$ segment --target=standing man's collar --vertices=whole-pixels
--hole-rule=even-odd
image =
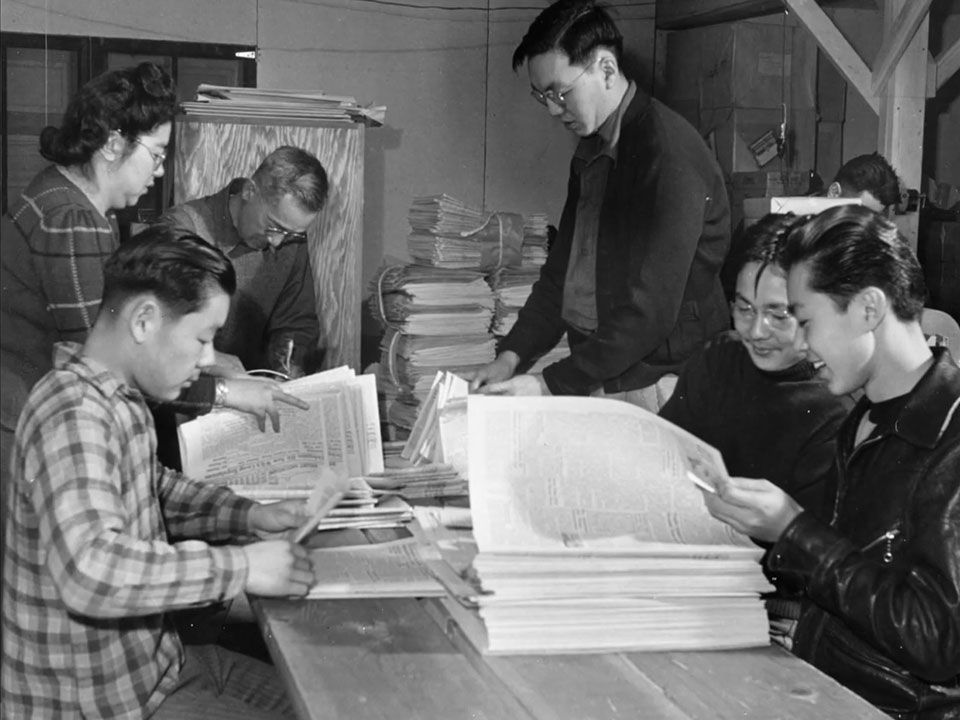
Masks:
[[[637,87],[634,81],[630,80],[626,90],[618,106],[603,123],[594,135],[581,139],[574,154],[575,159],[588,163],[600,156],[605,155],[616,161],[616,150],[619,140],[622,123],[626,113],[637,93]]]

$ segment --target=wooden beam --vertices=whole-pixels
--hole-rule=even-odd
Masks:
[[[928,14],[932,0],[912,0],[912,2],[905,4],[892,24],[893,31],[885,37],[874,61],[874,67],[872,79],[872,93],[877,96],[881,93],[889,78],[904,52],[914,37],[921,23]]]
[[[948,49],[942,52],[936,59],[936,89],[938,90],[952,78],[954,74],[960,70],[960,40],[958,40]]]
[[[890,162],[906,188],[922,189],[922,162],[928,64],[929,17],[925,16],[896,65],[880,97],[878,137],[878,149]],[[917,0],[884,0],[884,39],[897,34],[897,25],[903,10]],[[919,213],[896,216],[897,224],[916,251],[918,234]]]
[[[855,90],[859,92],[874,111],[879,113],[879,101],[871,87],[872,73],[867,65],[841,33],[833,22],[814,0],[783,0],[802,25],[811,33],[823,51]]]
[[[675,30],[692,28],[724,22],[748,19],[754,17],[782,12],[783,6],[781,0],[657,0],[656,13],[656,26],[658,30]]]

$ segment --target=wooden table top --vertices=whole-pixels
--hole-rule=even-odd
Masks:
[[[778,646],[734,651],[619,653],[592,655],[510,656],[480,656],[436,599],[289,600],[256,598],[252,604],[274,660],[302,720],[359,720],[385,718],[392,720],[592,720],[770,720],[774,718],[802,720],[882,720],[888,717],[845,688]]]

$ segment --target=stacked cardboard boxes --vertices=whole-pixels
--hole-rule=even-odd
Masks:
[[[721,168],[728,174],[761,170],[808,171],[815,166],[817,55],[816,43],[808,33],[784,15],[672,32],[668,37],[666,71],[667,103],[691,121],[714,148]],[[779,137],[784,120],[786,124],[784,151],[780,156],[761,156],[759,163],[751,146],[768,132]]]

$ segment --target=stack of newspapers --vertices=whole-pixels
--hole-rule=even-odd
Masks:
[[[502,267],[539,267],[546,261],[548,230],[546,215],[541,213],[525,214],[509,212],[486,212],[470,206],[446,194],[415,198],[407,216],[411,229],[408,239],[408,252],[415,263],[439,268],[480,270],[487,273]]]
[[[271,88],[255,88],[213,85],[202,83],[198,87],[195,101],[184,101],[181,105],[184,114],[194,116],[211,116],[222,118],[253,119],[272,122],[296,120],[353,123],[361,123],[373,126],[383,125],[386,107],[373,105],[361,106],[353,97],[323,93]]]
[[[496,341],[490,330],[494,309],[494,295],[481,272],[468,270],[455,270],[408,264],[387,266],[380,271],[373,282],[371,307],[385,330],[381,343],[381,355],[378,370],[378,387],[384,396],[391,399],[386,410],[388,421],[401,428],[411,428],[416,418],[417,408],[426,395],[436,372],[441,369],[453,369],[461,373],[468,373],[495,359]]]
[[[522,255],[523,253],[522,268],[539,268],[545,263],[548,251],[548,223],[547,216],[542,213],[524,215]]]
[[[763,552],[751,540],[709,516],[702,494],[728,476],[718,451],[656,415],[630,404],[599,398],[562,397],[524,398],[470,395],[467,401],[469,500],[476,553],[462,578],[472,583],[473,591],[442,599],[443,607],[481,652],[509,654],[714,649],[768,645],[768,620],[760,594],[772,589],[758,564]]]
[[[407,246],[414,263],[386,265],[371,282],[371,310],[385,330],[381,345],[377,375],[384,416],[394,427],[410,430],[437,371],[445,370],[466,376],[495,358],[497,338],[509,331],[547,256],[548,228],[546,215],[538,213],[485,212],[446,194],[415,197],[407,216],[411,230]],[[551,363],[569,352],[562,346],[545,359]]]

